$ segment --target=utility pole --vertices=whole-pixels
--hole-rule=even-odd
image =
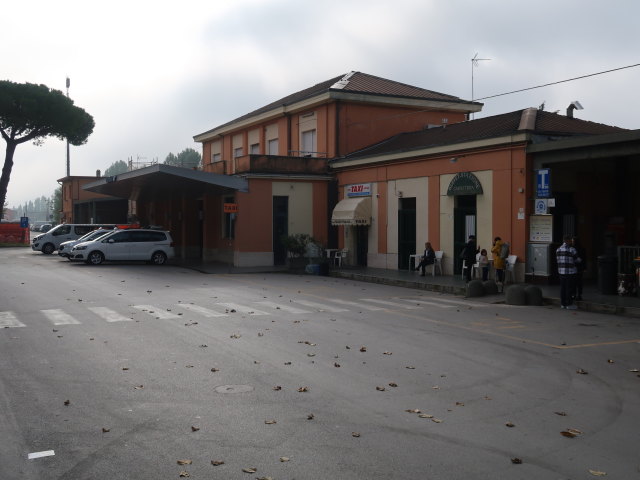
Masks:
[[[69,142],[67,138],[66,145],[66,176],[69,177],[70,175],[70,151]],[[70,77],[66,77],[66,94],[69,99],[69,97]]]
[[[484,58],[476,58],[478,57],[478,53],[477,52],[471,60],[471,91],[472,89],[471,101],[473,102],[475,98],[474,93],[474,68],[479,66],[479,61],[488,61],[492,59]],[[472,113],[472,120],[474,117],[474,113]]]

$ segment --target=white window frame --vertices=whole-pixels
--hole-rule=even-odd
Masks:
[[[255,143],[250,145],[250,154],[252,154],[256,155],[260,153],[260,147],[259,143]]]
[[[233,154],[235,159],[236,158],[243,156],[243,148],[241,147],[237,147],[238,148],[234,148]]]
[[[213,153],[212,156],[212,163],[216,163],[221,161],[222,160],[221,155],[221,153]]]
[[[276,139],[272,139],[268,140],[267,144],[268,148],[268,155],[279,155],[279,145],[278,138],[274,138]]]
[[[316,142],[317,140],[316,129],[312,129],[301,132],[301,146],[302,144],[301,152],[302,156],[309,157],[316,156],[317,148]]]

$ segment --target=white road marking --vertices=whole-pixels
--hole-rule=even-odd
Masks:
[[[235,310],[236,312],[253,315],[269,315],[269,313],[240,305],[233,303],[216,303],[222,306],[229,310]]]
[[[351,306],[371,311],[377,311],[384,310],[384,308],[375,306],[372,306],[361,303],[351,301],[341,300],[333,298],[332,297],[331,301],[339,304]]]
[[[9,311],[0,312],[0,328],[10,328],[25,327],[26,325],[19,321],[13,312]]]
[[[436,299],[432,299],[437,301],[438,302],[443,302],[453,304],[459,306],[485,307],[487,307],[491,304],[484,303],[470,302],[471,301],[461,300],[453,300],[442,298],[438,298]],[[421,299],[426,297],[414,297],[416,298],[420,298]]]
[[[279,304],[274,302],[266,301],[256,302],[258,304],[263,306],[290,313],[299,314],[311,313],[310,311],[302,309],[297,308],[293,306],[286,304]]]
[[[176,305],[177,306],[186,309],[186,310],[195,312],[205,317],[211,318],[212,317],[218,317],[227,316],[227,313],[220,313],[212,310],[208,308],[192,304],[185,304],[181,303]]]
[[[313,302],[305,300],[295,300],[295,302],[310,307],[317,309],[319,311],[323,311],[335,313],[349,311],[346,309],[338,308],[329,306],[325,304]]]
[[[117,312],[106,307],[88,307],[88,309],[108,322],[113,322],[132,321],[132,319],[123,315],[122,315]]]
[[[81,324],[81,322],[76,319],[72,316],[60,309],[49,309],[40,311],[55,325],[68,325]]]
[[[151,305],[134,305],[133,307],[146,313],[157,318],[164,319],[171,319],[180,318],[180,316],[170,311],[163,309],[158,308]]]
[[[408,299],[398,298],[398,300],[403,300],[409,302],[417,303],[418,304],[423,305],[436,306],[435,307],[447,309],[448,308],[455,308],[455,305],[445,305],[441,303],[415,299]]]
[[[45,451],[29,453],[27,457],[29,459],[35,459],[48,456],[53,456],[55,455],[54,450],[47,450],[49,451]]]
[[[414,306],[389,301],[376,299],[366,298],[362,298],[359,300],[366,301],[376,303],[393,307],[397,307],[407,309],[419,309],[420,307],[413,305]]]

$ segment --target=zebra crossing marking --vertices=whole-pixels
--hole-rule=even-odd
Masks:
[[[456,305],[457,306],[463,306],[482,307],[486,307],[490,305],[490,304],[474,302],[463,300],[451,300],[443,298],[438,298],[437,301]],[[416,298],[420,298],[421,299],[425,297],[414,297]]]
[[[176,305],[177,306],[186,309],[186,310],[195,312],[207,318],[227,316],[228,314],[224,313],[220,313],[205,307],[200,306],[193,304],[185,304],[181,303]]]
[[[317,309],[319,311],[324,311],[334,313],[344,312],[349,311],[346,309],[335,307],[328,306],[327,304],[318,303],[306,300],[296,300],[296,304],[297,303],[313,308]]]
[[[72,316],[60,309],[48,309],[46,310],[40,310],[45,316],[49,320],[56,326],[61,325],[76,325],[82,323],[76,319]]]
[[[0,312],[0,328],[14,328],[25,327],[26,325],[19,321],[13,312],[9,311]]]
[[[367,298],[362,298],[359,300],[365,301],[396,307],[407,309],[419,309],[420,307],[413,305],[402,304],[400,303],[383,300]]]
[[[330,300],[335,303],[351,306],[371,311],[377,311],[384,310],[384,308],[375,306],[368,305],[361,303],[351,301],[336,299],[334,298]]]
[[[165,310],[157,308],[151,305],[135,305],[132,307],[142,311],[143,312],[160,319],[171,319],[180,318],[180,316],[170,311]]]
[[[262,311],[243,306],[238,304],[232,303],[215,303],[224,307],[229,310],[234,310],[237,312],[252,315],[269,315],[269,313]]]
[[[118,322],[128,321],[132,321],[132,319],[106,307],[88,307],[88,309],[109,323]]]
[[[311,313],[310,311],[302,309],[297,308],[291,305],[283,304],[279,304],[274,302],[266,301],[262,301],[260,302],[254,302],[260,305],[278,310],[281,310],[289,313],[298,314],[302,314]]]
[[[413,302],[422,305],[427,305],[445,309],[451,308],[455,308],[457,306],[453,305],[444,305],[440,303],[423,300],[405,299],[399,299],[401,300],[405,300],[408,302]]]

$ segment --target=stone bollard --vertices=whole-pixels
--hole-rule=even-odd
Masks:
[[[483,282],[484,293],[487,295],[494,295],[499,293],[498,286],[495,281],[491,280],[488,280]]]
[[[539,286],[531,285],[527,285],[524,290],[525,291],[526,303],[528,305],[539,306],[543,306],[543,298],[542,291]]]
[[[515,284],[508,287],[505,292],[505,299],[507,304],[512,305],[526,305],[526,299],[525,288],[523,285]]]
[[[484,295],[484,289],[482,281],[477,279],[475,279],[470,281],[467,285],[466,290],[466,297],[478,297]]]

